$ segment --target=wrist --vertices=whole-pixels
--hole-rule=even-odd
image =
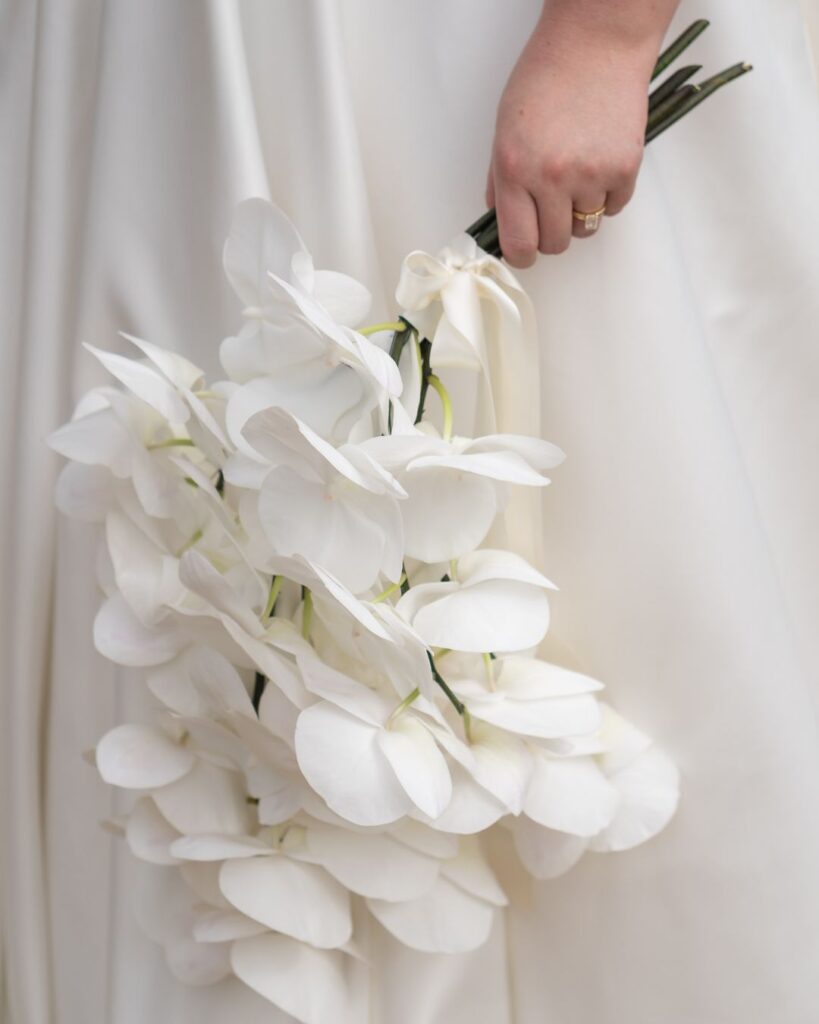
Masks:
[[[572,0],[546,0],[532,38],[532,43],[552,56],[563,54],[580,59],[601,57],[611,63],[626,63],[643,71],[646,77],[650,77],[670,21],[680,0]]]

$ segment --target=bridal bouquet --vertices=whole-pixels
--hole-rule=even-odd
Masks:
[[[105,597],[94,624],[95,647],[116,664],[140,668],[155,705],[152,720],[115,726],[95,748],[101,778],[133,794],[130,811],[114,824],[136,857],[164,868],[173,881],[162,921],[151,925],[173,972],[188,984],[211,984],[231,974],[303,1024],[333,1024],[345,1018],[350,971],[367,956],[367,932],[381,927],[403,945],[428,954],[463,953],[482,945],[507,897],[485,854],[487,832],[505,829],[524,867],[539,880],[565,873],[584,854],[626,850],[654,836],[672,817],[678,800],[678,772],[652,741],[600,699],[601,683],[537,656],[549,623],[549,581],[535,562],[538,527],[533,503],[564,455],[538,436],[533,321],[527,298],[506,266],[465,234],[436,256],[415,252],[405,259],[397,291],[400,321],[363,327],[371,299],[363,285],[340,273],[317,269],[293,225],[271,204],[257,198],[239,205],[224,252],[224,271],[244,308],[242,328],[220,346],[225,379],[210,384],[186,357],[129,336],[134,358],[90,349],[117,383],[88,392],[50,444],[70,461],[59,476],[58,505],[67,514],[102,524],[97,574]],[[479,383],[479,436],[456,435],[445,376],[455,366]]]

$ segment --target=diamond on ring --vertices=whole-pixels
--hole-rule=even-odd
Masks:
[[[590,232],[596,231],[599,227],[601,218],[605,212],[606,207],[602,206],[598,210],[592,211],[584,211],[573,209],[572,214],[575,219],[582,222],[585,229]]]

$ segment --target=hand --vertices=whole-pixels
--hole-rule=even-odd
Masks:
[[[593,212],[605,205],[608,216],[618,213],[631,199],[642,157],[647,116],[647,89],[667,19],[643,35],[623,37],[576,15],[584,0],[574,0],[575,11],[546,9],[511,75],[500,102],[487,191],[487,204],[497,210],[501,250],[511,266],[522,268],[533,264],[537,252],[556,255],[567,248],[572,238],[589,235],[582,222],[572,217],[572,209]]]

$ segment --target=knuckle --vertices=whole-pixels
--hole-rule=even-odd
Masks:
[[[641,163],[641,154],[629,154],[619,161],[612,170],[610,176],[615,187],[626,188],[632,185],[638,174]]]
[[[521,174],[523,162],[523,155],[520,149],[516,146],[501,142],[496,149],[494,160],[498,172],[505,180],[516,180]]]
[[[574,172],[574,162],[565,156],[558,154],[551,154],[542,162],[540,172],[541,179],[547,184],[559,186],[567,182]]]

